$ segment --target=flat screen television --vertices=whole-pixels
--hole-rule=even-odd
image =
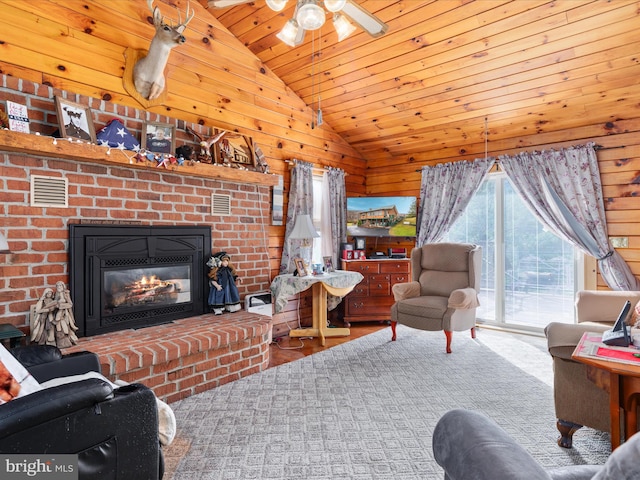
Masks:
[[[417,197],[406,196],[386,196],[382,197],[347,197],[347,235],[355,237],[416,237]]]

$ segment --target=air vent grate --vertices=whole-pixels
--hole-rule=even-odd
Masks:
[[[227,216],[231,215],[230,200],[230,195],[215,194],[211,194],[211,216]]]
[[[31,190],[31,206],[38,207],[68,207],[68,179],[57,177],[48,177],[36,175],[32,175],[30,188]]]

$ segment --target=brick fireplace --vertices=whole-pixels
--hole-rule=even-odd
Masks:
[[[170,322],[177,319],[200,315],[206,312],[208,291],[206,261],[210,258],[211,230],[210,226],[180,226],[126,225],[73,225],[69,225],[70,288],[79,336],[89,336],[124,329],[146,327]]]

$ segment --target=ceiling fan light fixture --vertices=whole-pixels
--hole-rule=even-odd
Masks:
[[[326,17],[324,9],[317,5],[316,0],[301,0],[300,3],[307,2],[303,5],[300,5],[296,15],[296,19],[299,26],[306,30],[315,30],[320,28],[324,24]]]
[[[340,11],[345,6],[346,2],[346,0],[324,0],[324,5],[327,10],[333,13]]]
[[[285,5],[286,7],[287,0],[265,0],[268,7],[272,10],[278,12],[284,9]]]
[[[356,30],[356,27],[347,20],[342,14],[336,13],[333,17],[333,24],[336,31],[338,37],[338,41],[341,41],[346,38],[352,33]]]
[[[297,34],[298,36],[299,26],[295,19],[290,19],[276,36],[278,38],[284,43],[294,48],[297,44],[296,41]]]

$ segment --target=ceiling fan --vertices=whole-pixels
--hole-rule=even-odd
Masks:
[[[293,18],[289,20],[277,35],[280,40],[293,47],[301,44],[306,31],[319,29],[324,23],[326,18],[325,9],[333,15],[333,23],[340,42],[356,29],[349,21],[350,20],[374,37],[382,36],[388,30],[388,26],[377,17],[351,0],[296,0],[296,6]],[[209,7],[216,8],[223,8],[248,3],[256,0],[208,0]],[[276,12],[280,11],[286,6],[287,0],[265,0],[267,5]],[[324,9],[319,6],[320,2],[324,5]]]

